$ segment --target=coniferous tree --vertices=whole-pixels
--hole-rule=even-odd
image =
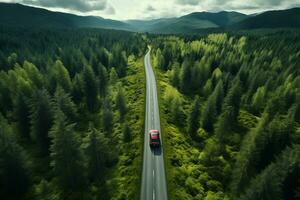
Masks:
[[[50,89],[51,93],[55,91],[58,85],[63,88],[66,92],[70,92],[72,84],[71,83],[71,79],[68,71],[60,60],[57,60],[54,64],[54,65],[50,67],[49,72],[49,79]]]
[[[98,84],[94,73],[91,67],[90,66],[86,66],[83,71],[82,77],[83,81],[83,90],[85,95],[86,105],[88,109],[90,112],[94,112],[96,110],[98,102]]]
[[[22,138],[26,138],[29,139],[30,137],[30,106],[29,102],[33,92],[31,87],[26,80],[20,78],[18,84],[18,88],[16,94],[14,105],[14,112],[15,118],[17,122],[17,126],[18,128],[19,134]]]
[[[188,116],[187,123],[187,131],[188,133],[192,138],[196,136],[195,135],[199,127],[200,109],[200,102],[199,97],[196,97],[193,103]]]
[[[180,74],[181,80],[181,88],[182,92],[187,94],[191,92],[190,91],[192,87],[191,77],[192,75],[191,68],[190,64],[191,65],[190,61],[187,59],[185,59],[181,67],[181,76]]]
[[[52,125],[53,117],[53,112],[51,104],[51,101],[48,93],[45,89],[40,91],[36,91],[33,97],[31,104],[31,113],[30,117],[31,123],[31,135],[39,147],[40,151],[43,155],[48,154],[49,151],[50,141],[48,133]]]
[[[99,92],[102,98],[103,96],[104,98],[107,89],[108,83],[108,77],[106,68],[100,63],[98,69],[99,73],[98,71],[99,88]]]
[[[83,87],[84,84],[81,74],[76,74],[73,79],[72,82],[72,96],[74,100],[75,103],[78,104],[81,102],[84,97],[84,93],[83,89],[84,85]]]
[[[222,112],[218,119],[217,123],[215,127],[215,132],[217,137],[220,142],[221,145],[223,145],[224,140],[227,134],[234,129],[237,125],[237,120],[239,112],[240,104],[240,98],[241,92],[240,83],[239,81],[235,81],[234,85],[232,86],[223,102]]]
[[[130,142],[132,139],[132,133],[130,128],[126,122],[123,126],[123,141],[126,143]]]
[[[161,50],[159,49],[157,49],[156,54],[157,67],[163,70],[165,70],[164,66],[165,68],[165,60],[163,55],[162,54]]]
[[[113,129],[113,115],[111,105],[108,99],[104,100],[103,110],[102,119],[102,125],[104,130],[107,134],[111,134]]]
[[[57,183],[60,189],[63,191],[64,195],[68,195],[69,192],[75,193],[81,191],[86,183],[85,175],[84,163],[82,153],[80,149],[80,145],[76,137],[74,129],[75,124],[69,124],[68,120],[62,111],[57,110],[55,115],[55,119],[53,127],[52,126],[50,134],[52,141],[51,148],[51,155],[50,153],[52,159],[51,164],[54,173],[57,178]]]
[[[110,85],[112,85],[116,84],[116,83],[118,79],[118,75],[115,69],[116,68],[111,68],[109,81]]]
[[[94,128],[90,127],[88,138],[88,144],[86,149],[86,153],[88,160],[88,174],[90,179],[94,181],[99,181],[103,180],[103,176],[105,173],[105,167],[106,161],[108,158],[107,152],[108,150],[108,142],[104,135]]]
[[[254,113],[257,114],[261,111],[262,111],[263,106],[265,102],[264,101],[266,93],[265,88],[265,87],[261,86],[263,87],[259,87],[255,93],[252,98],[252,108]]]
[[[215,98],[215,94],[212,94],[208,99],[205,105],[204,111],[202,117],[202,126],[206,131],[211,132],[213,131],[213,125],[215,122],[216,117],[217,115]]]
[[[21,199],[25,193],[29,188],[30,184],[29,177],[29,173],[25,155],[23,149],[16,143],[16,139],[13,135],[11,127],[7,123],[4,117],[0,113],[0,174],[0,194],[2,198],[7,199]]]
[[[127,111],[127,108],[125,96],[122,88],[120,87],[122,86],[119,86],[118,91],[116,97],[116,106],[120,114],[120,118],[122,122],[123,121]]]
[[[56,110],[61,110],[71,122],[75,122],[77,118],[77,111],[76,106],[73,102],[69,94],[64,91],[62,87],[58,86],[54,95],[53,103]]]

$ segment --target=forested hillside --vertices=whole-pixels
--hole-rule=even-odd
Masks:
[[[160,102],[167,168],[167,176],[170,199],[240,199],[244,200],[263,199],[300,199],[300,69],[300,35],[298,31],[268,32],[255,32],[231,34],[211,34],[201,37],[152,36],[151,41],[153,49],[153,60],[158,78]]]
[[[137,199],[139,192],[141,161],[144,106],[144,83],[142,57],[146,49],[146,45],[140,35],[117,31],[73,29],[61,30],[13,28],[1,27],[0,32],[0,164],[0,195],[1,199],[125,199]]]

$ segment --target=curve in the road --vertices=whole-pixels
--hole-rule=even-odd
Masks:
[[[161,135],[160,124],[159,110],[158,103],[156,81],[154,73],[151,65],[150,58],[150,54],[151,50],[149,47],[149,50],[145,56],[144,60],[146,79],[146,103],[145,122],[144,145],[143,166],[141,187],[141,191],[140,200],[167,200],[167,189],[165,172],[164,163],[163,148],[162,137],[161,138],[161,147],[158,149],[151,149],[149,145],[149,130],[154,129],[159,130]]]

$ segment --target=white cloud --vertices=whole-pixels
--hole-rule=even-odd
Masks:
[[[130,19],[144,19],[179,16],[193,12],[210,11],[218,11],[223,10],[243,12],[248,14],[250,13],[261,12],[267,10],[292,8],[290,7],[300,6],[300,0],[2,0],[6,2],[17,2],[47,8],[51,10],[64,11],[85,15],[96,15],[108,18],[123,20]]]

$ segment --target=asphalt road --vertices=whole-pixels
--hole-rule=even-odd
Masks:
[[[150,54],[151,50],[149,47],[149,50],[145,56],[144,61],[146,77],[146,103],[145,122],[144,145],[143,166],[141,187],[141,191],[140,200],[167,200],[167,189],[165,172],[164,163],[163,151],[163,147],[162,136],[161,139],[161,147],[157,149],[151,149],[149,145],[149,130],[154,129],[159,130],[161,135],[160,124],[159,109],[158,105],[157,90],[155,76],[151,65],[150,58]]]

